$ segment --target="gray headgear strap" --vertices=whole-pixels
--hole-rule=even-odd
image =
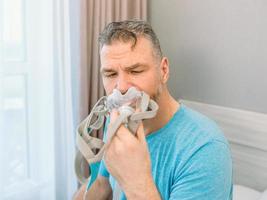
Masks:
[[[90,136],[90,133],[94,130],[99,130],[103,126],[105,117],[109,112],[107,105],[107,98],[108,97],[104,96],[96,103],[88,117],[81,122],[77,129],[76,134],[76,143],[79,151],[77,152],[75,160],[75,170],[78,180],[83,184],[89,181],[81,174],[81,167],[82,157],[84,157],[89,164],[100,161],[102,158],[105,150],[106,144],[100,139]],[[141,92],[140,102],[140,112],[136,113],[132,107],[128,106],[122,106],[118,108],[119,114],[118,118],[109,126],[108,133],[108,137],[107,142],[112,139],[112,138],[122,123],[134,134],[136,133],[138,126],[141,121],[145,119],[149,119],[155,117],[158,109],[158,105],[154,100],[150,99],[146,93]],[[92,151],[95,149],[100,149],[100,151],[96,154]]]

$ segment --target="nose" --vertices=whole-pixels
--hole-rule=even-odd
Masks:
[[[116,85],[116,89],[117,89],[123,94],[125,94],[132,85],[130,82],[130,80],[128,76],[124,74],[120,74],[118,77]]]

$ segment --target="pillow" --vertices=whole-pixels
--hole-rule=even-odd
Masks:
[[[258,191],[251,188],[245,187],[247,186],[238,185],[234,185],[233,190],[233,200],[259,200],[260,196],[261,198],[261,193]],[[260,200],[264,200],[266,199],[262,199]]]
[[[267,190],[265,190],[262,194],[258,200],[267,200]]]

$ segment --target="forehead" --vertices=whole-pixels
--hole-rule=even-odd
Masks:
[[[112,62],[127,62],[134,61],[132,62],[141,61],[152,60],[154,59],[153,54],[153,50],[151,41],[143,37],[139,37],[141,38],[138,38],[135,46],[133,48],[133,44],[131,41],[124,43],[126,42],[118,41],[114,41],[109,45],[104,45],[100,51],[100,53],[101,65],[104,66],[109,63]]]

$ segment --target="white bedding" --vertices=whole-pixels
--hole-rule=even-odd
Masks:
[[[267,200],[267,190],[263,191],[265,192],[260,192],[256,190],[245,186],[239,185],[234,185],[233,192],[233,200]]]

